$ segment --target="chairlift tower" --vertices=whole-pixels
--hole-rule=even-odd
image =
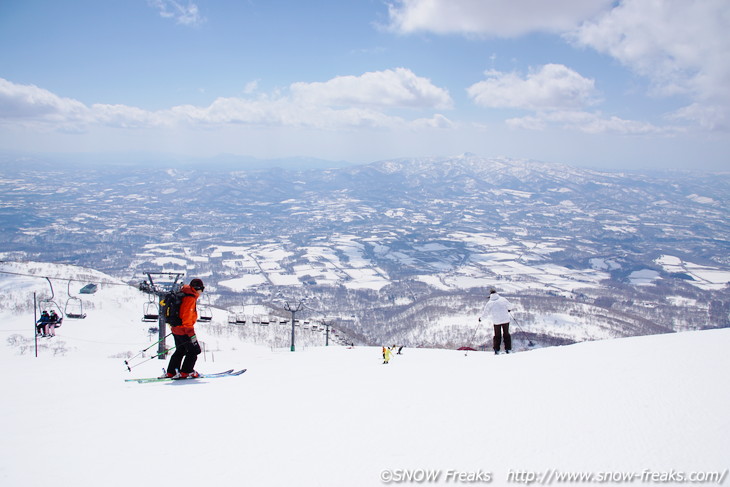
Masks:
[[[294,352],[295,350],[295,314],[302,309],[304,305],[303,301],[299,300],[297,304],[294,305],[287,301],[284,306],[285,310],[290,311],[292,316],[291,321],[291,351]]]
[[[325,327],[325,346],[329,346],[329,342],[330,328],[332,326],[332,322],[331,322],[327,320],[323,320],[322,323]]]
[[[177,291],[182,285],[182,281],[183,273],[160,272],[145,272],[148,280],[140,285],[140,290],[157,297],[158,305],[158,335],[160,341],[158,347],[158,358],[163,361],[166,357],[167,351],[165,340],[166,336],[166,322],[162,305],[160,302],[165,295],[169,292]],[[154,278],[163,278],[168,277],[167,282],[163,279],[159,279],[160,282],[156,282]]]

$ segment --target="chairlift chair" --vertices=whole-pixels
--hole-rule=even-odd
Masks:
[[[197,322],[211,322],[213,317],[212,309],[211,309],[209,296],[206,295],[206,302],[200,305],[198,309],[198,315]]]
[[[198,317],[197,321],[200,322],[211,322],[213,317],[212,312],[212,311],[209,306],[201,306],[201,307],[198,311]]]
[[[61,326],[63,319],[65,315],[58,304],[50,298],[45,300],[41,300],[38,304],[41,314],[45,312],[49,314],[54,310],[59,318],[55,325],[57,329]]]
[[[159,319],[159,306],[155,301],[151,300],[144,304],[143,309],[143,317],[142,321],[147,322],[157,322]]]
[[[71,280],[68,280],[68,298],[65,305],[64,313],[67,318],[76,319],[84,319],[86,315],[83,310],[83,304],[82,300],[78,297],[73,295],[70,289]]]
[[[63,320],[64,314],[63,310],[60,307],[54,300],[55,296],[54,290],[50,279],[47,276],[46,279],[48,281],[51,292],[50,297],[39,300],[38,305],[40,313],[46,312],[50,314],[51,311],[55,311],[59,318],[55,325],[57,328],[61,326]]]
[[[238,325],[245,325],[247,321],[246,317],[244,314],[240,313],[235,315],[235,323]]]
[[[80,298],[76,297],[69,297],[65,305],[64,313],[67,318],[76,319],[84,319],[87,315],[83,311],[83,304]]]

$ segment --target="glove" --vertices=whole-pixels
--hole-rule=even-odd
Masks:
[[[201,353],[202,351],[199,343],[195,334],[190,337],[190,342],[188,346],[188,350],[196,355]]]

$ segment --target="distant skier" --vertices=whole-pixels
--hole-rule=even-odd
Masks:
[[[512,309],[512,305],[507,299],[500,296],[493,287],[490,291],[490,297],[484,308],[479,319],[480,323],[483,317],[486,320],[490,320],[494,327],[493,347],[495,354],[499,354],[502,340],[504,338],[504,346],[506,353],[510,353],[512,348],[511,337],[509,330],[509,326],[511,317],[509,313]]]
[[[166,373],[163,377],[178,379],[196,378],[200,375],[193,369],[201,350],[194,327],[198,317],[196,306],[197,300],[205,289],[201,279],[196,278],[191,280],[189,285],[185,285],[180,289],[184,295],[180,304],[179,311],[180,325],[171,328],[175,344],[175,350],[170,359]]]
[[[402,350],[404,347],[405,346],[400,346],[398,349],[397,354],[400,355],[402,354]]]
[[[383,360],[384,358],[383,364],[388,364],[390,359],[392,355],[391,349],[387,347],[383,346]]]

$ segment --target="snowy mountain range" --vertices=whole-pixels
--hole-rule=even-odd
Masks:
[[[442,346],[486,344],[489,334],[474,333],[487,288],[495,286],[515,303],[519,343],[561,344],[602,338],[730,326],[727,286],[730,281],[728,197],[730,174],[660,174],[608,173],[549,163],[484,158],[467,154],[455,157],[392,160],[363,165],[320,169],[240,168],[227,164],[167,165],[60,163],[54,161],[6,159],[0,167],[0,259],[8,261],[34,260],[78,265],[103,271],[127,283],[139,283],[148,271],[174,271],[206,280],[213,305],[230,312],[286,317],[281,301],[307,299],[306,318],[335,322],[356,343],[400,342],[412,346]]]

